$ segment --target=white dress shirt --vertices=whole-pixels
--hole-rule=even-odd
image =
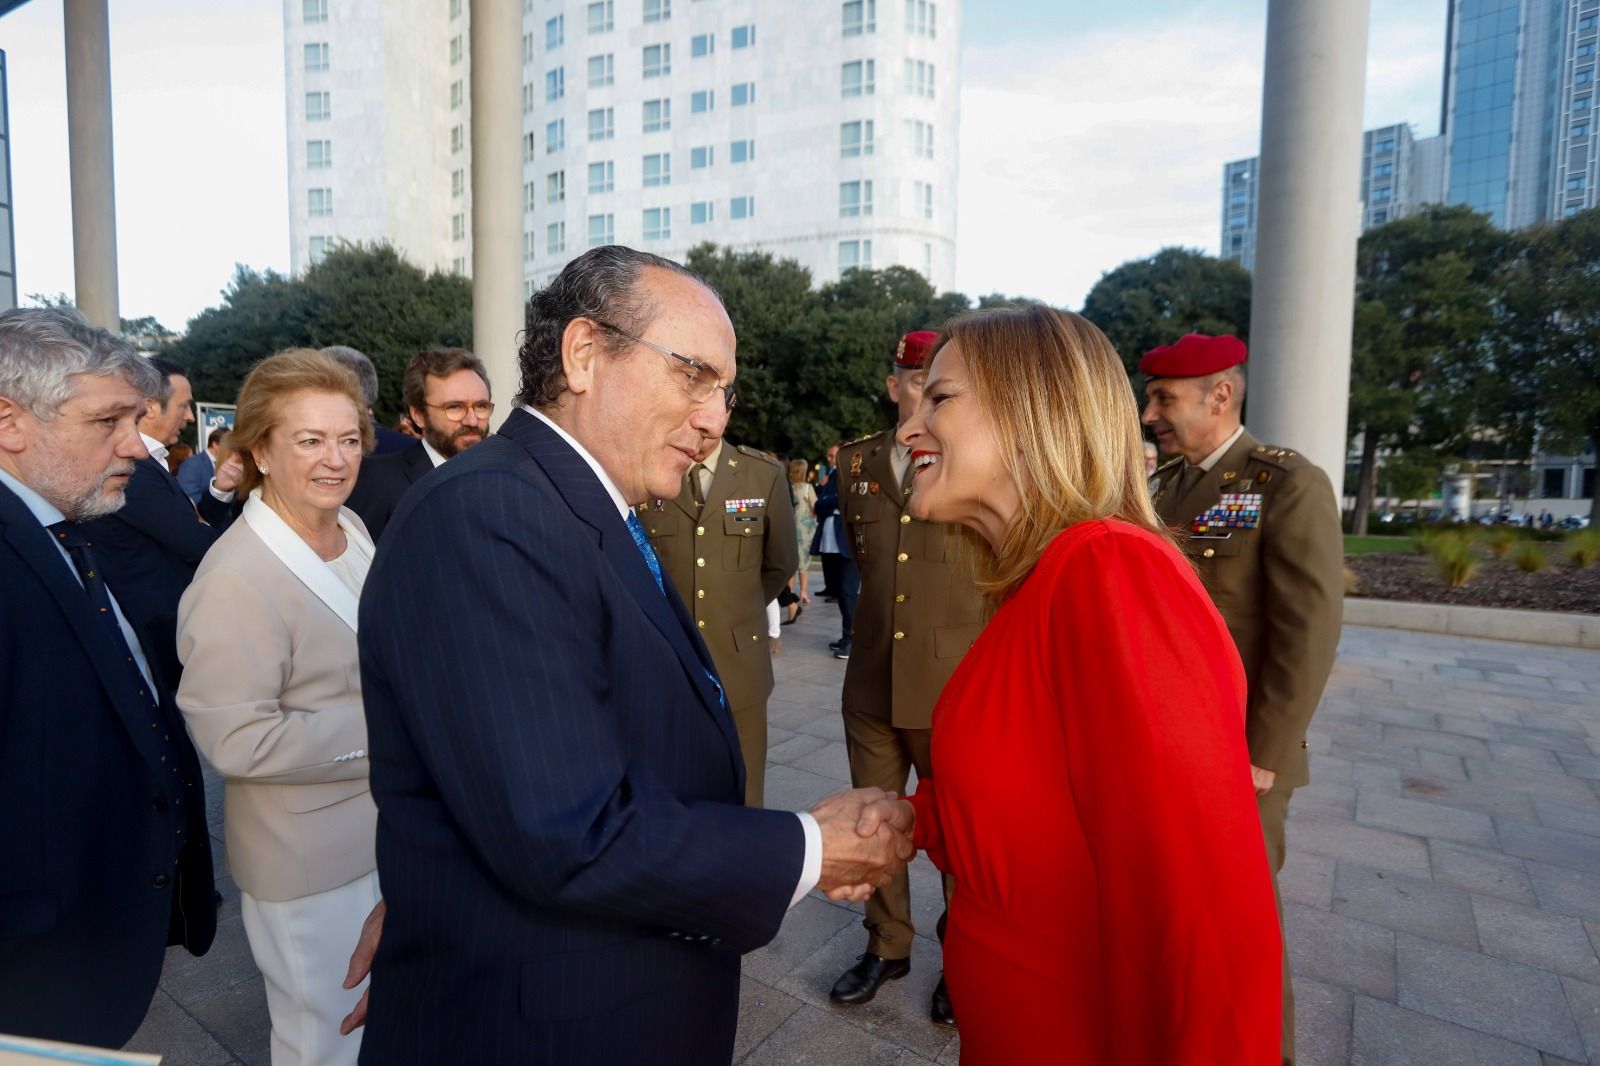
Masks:
[[[820,828],[814,817],[808,812],[795,812],[802,825],[805,842],[805,851],[800,879],[789,905],[790,909],[820,882],[822,862],[822,840]],[[592,470],[616,506],[620,517],[625,523],[632,509],[603,467],[578,441],[542,412],[525,404],[523,409],[546,424],[579,454]]]
[[[152,458],[165,465],[169,452],[167,445],[141,432],[140,436],[147,450]]]
[[[429,443],[424,439],[422,442],[426,453],[432,464],[435,469],[442,465],[448,460]]]

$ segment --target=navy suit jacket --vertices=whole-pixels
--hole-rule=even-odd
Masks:
[[[792,813],[743,808],[743,766],[733,725],[711,680],[712,663],[671,586],[660,591],[612,500],[583,458],[537,418],[518,410],[503,428],[417,485],[399,506],[363,589],[359,636],[373,794],[378,806],[377,867],[389,909],[374,967],[362,1063],[705,1064],[730,1061],[737,1018],[740,956],[775,935],[801,874],[804,831]]]
[[[373,455],[363,461],[354,487],[346,504],[360,516],[375,541],[379,538],[400,500],[411,486],[435,468],[422,442],[417,441],[404,451],[389,455]]]
[[[139,459],[127,486],[125,506],[113,514],[85,523],[102,565],[115,582],[116,595],[162,682],[175,691],[182,671],[176,650],[177,603],[193,578],[198,563],[232,519],[232,508],[204,492],[198,505],[193,503],[164,464],[153,458]]]
[[[184,460],[177,473],[179,485],[191,500],[198,504],[202,496],[208,494],[209,483],[215,475],[215,463],[209,452],[201,451]]]
[[[135,1032],[149,1007],[170,939],[201,955],[215,932],[216,910],[200,766],[179,714],[168,698],[152,705],[131,669],[123,643],[113,639],[47,532],[12,490],[0,483],[0,730],[0,1031],[118,1048]]]
[[[396,454],[405,450],[417,440],[405,434],[379,424],[374,419],[373,423],[374,439],[374,455],[387,455]]]

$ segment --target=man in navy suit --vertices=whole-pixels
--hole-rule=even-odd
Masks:
[[[103,563],[115,579],[126,611],[155,665],[159,682],[175,690],[182,670],[176,651],[177,603],[192,580],[198,564],[232,518],[233,479],[225,462],[198,501],[192,502],[166,464],[167,450],[194,419],[191,386],[180,368],[162,359],[152,357],[148,363],[160,374],[138,428],[148,455],[138,460],[126,490],[126,504],[114,513],[88,523]]]
[[[216,912],[201,770],[178,712],[152,675],[147,652],[124,613],[118,585],[101,572],[84,521],[119,508],[135,464],[147,455],[136,427],[157,372],[132,348],[70,310],[30,309],[0,313],[0,610],[0,1031],[117,1048],[135,1032],[149,1007],[169,942],[203,954],[214,936]]]
[[[422,439],[394,455],[375,456],[363,463],[347,505],[361,517],[374,540],[380,538],[390,516],[407,490],[427,473],[482,440],[488,433],[493,407],[487,373],[480,359],[463,348],[437,348],[418,353],[408,364],[402,380],[403,396],[411,422],[422,432]]]
[[[528,303],[518,405],[498,433],[416,485],[397,509],[363,591],[359,637],[384,907],[361,1061],[373,1064],[712,1064],[731,1060],[737,1016],[740,956],[772,939],[788,909],[814,887],[840,898],[862,898],[910,856],[910,842],[886,830],[863,839],[855,829],[864,804],[885,794],[872,789],[833,795],[806,814],[745,808],[741,751],[709,654],[653,552],[631,504],[675,495],[704,440],[722,435],[733,400],[736,336],[718,297],[696,274],[659,257],[610,245],[580,255]],[[416,627],[416,617],[454,619],[456,624]]]
[[[177,472],[177,479],[185,494],[198,505],[208,489],[217,472],[216,457],[223,451],[229,431],[226,427],[219,426],[211,431],[207,439],[205,448],[183,461]]]

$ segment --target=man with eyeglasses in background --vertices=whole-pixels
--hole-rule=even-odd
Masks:
[[[402,389],[409,418],[422,434],[421,439],[399,453],[369,459],[362,467],[348,504],[363,520],[375,540],[380,537],[392,513],[408,489],[424,475],[485,438],[494,407],[486,370],[474,353],[460,348],[439,348],[420,352],[410,360],[403,376]]]

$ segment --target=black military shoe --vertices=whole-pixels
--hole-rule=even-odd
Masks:
[[[930,1018],[937,1024],[953,1028],[957,1025],[947,985],[942,974],[932,996],[930,1010]]]
[[[865,953],[858,957],[858,961],[838,979],[830,992],[830,997],[834,1002],[853,1005],[867,1002],[874,998],[879,988],[885,981],[898,979],[910,972],[909,959],[885,959],[872,953]]]

